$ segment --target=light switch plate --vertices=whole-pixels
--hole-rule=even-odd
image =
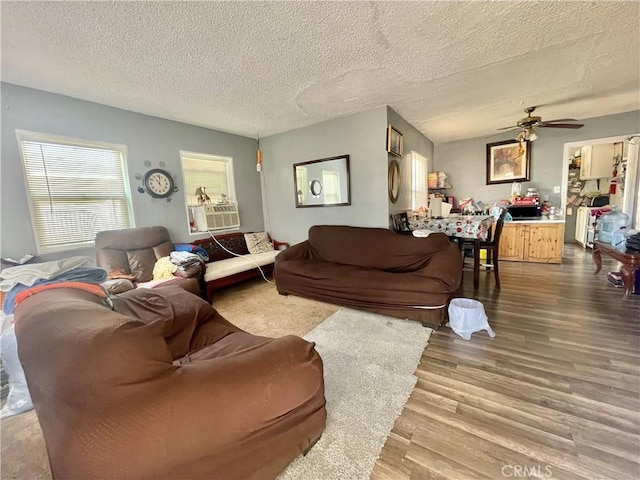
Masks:
[[[560,186],[554,186],[553,191],[554,194],[559,194],[561,190],[560,191]]]

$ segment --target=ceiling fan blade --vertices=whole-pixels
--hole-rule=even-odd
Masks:
[[[553,124],[546,122],[543,124],[538,125],[535,127],[550,128],[558,128],[577,129],[581,128],[585,125],[581,124],[577,124],[559,123]]]
[[[554,123],[562,122],[577,121],[576,119],[568,118],[564,118],[562,119],[558,119],[543,121],[539,122],[539,124],[543,124]]]
[[[507,130],[511,129],[522,128],[516,125],[512,125],[514,126],[511,126],[499,128],[496,130]]]

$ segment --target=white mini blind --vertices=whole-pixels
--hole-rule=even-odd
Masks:
[[[197,201],[196,188],[205,187],[205,191],[214,204],[221,199],[224,194],[228,200],[235,201],[235,192],[233,178],[233,158],[193,152],[180,151],[181,160],[184,183],[185,197],[188,205],[196,205]]]
[[[33,226],[39,254],[91,246],[98,231],[134,227],[131,201],[126,172],[126,147],[122,145],[106,144],[30,132],[17,131],[25,173]]]

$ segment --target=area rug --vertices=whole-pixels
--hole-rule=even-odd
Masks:
[[[280,476],[280,480],[316,480],[369,479],[377,458],[396,419],[400,414],[417,380],[413,374],[432,331],[418,322],[393,318],[376,314],[342,308],[304,336],[307,340],[316,342],[316,348],[324,361],[325,393],[327,404],[327,426],[320,440],[305,457],[298,457]]]

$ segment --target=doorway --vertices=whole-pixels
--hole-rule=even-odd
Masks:
[[[609,195],[605,205],[616,205],[632,219],[632,227],[638,228],[638,199],[640,194],[638,186],[639,177],[638,172],[640,134],[593,139],[564,144],[562,190],[562,208],[565,213],[565,243],[576,243],[576,220],[578,216],[578,209],[587,205],[596,192]],[[610,151],[611,162],[610,168],[605,168],[606,172],[589,175],[582,163],[582,152]],[[615,167],[618,179],[615,183],[615,187],[611,187]],[[589,156],[588,161],[593,160]]]

